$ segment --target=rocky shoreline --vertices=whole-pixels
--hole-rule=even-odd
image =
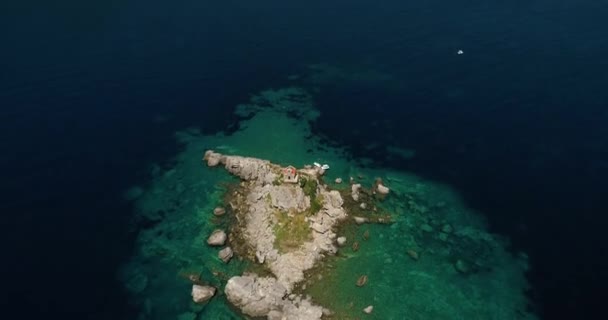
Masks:
[[[348,217],[342,196],[337,190],[330,190],[320,179],[326,169],[319,166],[306,166],[300,170],[290,167],[284,168],[268,161],[255,158],[225,155],[209,150],[205,154],[203,159],[209,167],[222,166],[230,173],[242,179],[240,185],[229,197],[229,203],[237,221],[236,225],[232,227],[228,239],[237,238],[244,240],[240,245],[232,244],[235,253],[247,258],[269,270],[271,275],[263,276],[253,273],[249,273],[229,279],[224,290],[228,300],[245,314],[254,317],[266,317],[270,319],[290,319],[315,320],[332,312],[315,304],[309,298],[293,293],[295,285],[304,280],[306,271],[312,269],[318,261],[329,255],[335,255],[339,246],[344,244],[346,238],[338,237],[335,231],[340,222],[345,221]],[[353,198],[357,199],[360,185],[353,189]],[[382,186],[377,190],[384,194],[388,193],[388,188]],[[219,237],[217,229],[209,239]]]

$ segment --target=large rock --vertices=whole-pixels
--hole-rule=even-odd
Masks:
[[[390,189],[382,184],[378,184],[377,187],[377,189],[378,193],[383,194],[385,195],[389,193]]]
[[[221,163],[222,159],[222,155],[211,150],[209,150],[205,152],[205,154],[203,160],[206,160],[208,166],[212,167],[216,166]]]
[[[225,156],[225,168],[232,174],[239,177],[244,180],[255,180],[260,184],[271,184],[277,176],[272,170],[271,166],[269,161],[253,158],[237,156]]]
[[[232,251],[231,247],[225,247],[225,248],[219,251],[218,256],[223,262],[228,263],[233,256],[233,249]]]
[[[213,287],[194,284],[192,288],[192,290],[191,294],[194,302],[197,303],[203,303],[207,301],[213,297],[216,291],[217,290]]]
[[[209,236],[208,240],[207,238],[207,243],[212,246],[223,246],[225,243],[227,239],[227,235],[226,234],[223,230],[217,229]]]
[[[359,224],[363,224],[369,222],[369,219],[365,217],[353,216],[355,217],[353,217],[356,223]]]
[[[221,216],[225,214],[226,210],[224,208],[220,207],[217,207],[213,210],[213,214],[216,216]]]
[[[354,201],[358,201],[359,199],[360,190],[359,192],[360,188],[361,190],[361,184],[353,184],[351,187],[351,195]]]
[[[227,299],[244,313],[252,317],[260,317],[267,316],[271,311],[275,310],[280,311],[284,302],[283,299],[287,292],[286,288],[279,284],[276,279],[271,277],[259,278],[256,276],[247,275],[249,276],[239,276],[229,279],[225,288],[225,292]]]
[[[308,299],[303,299],[300,297],[294,297],[294,299],[287,299],[288,290],[274,278],[268,277],[260,278],[255,275],[246,275],[231,278],[228,282],[225,289],[226,296],[229,302],[240,309],[245,314],[254,317],[266,317],[271,320],[275,319],[314,320],[320,320],[323,314],[323,308],[312,304]]]

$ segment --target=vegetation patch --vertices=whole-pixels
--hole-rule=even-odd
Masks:
[[[306,215],[313,215],[320,211],[323,206],[323,200],[317,196],[317,192],[318,182],[315,180],[309,180],[305,178],[301,178],[299,183],[301,188],[303,189],[304,194],[310,198],[310,208],[306,211]]]
[[[308,223],[305,219],[307,215],[295,212],[290,213],[285,211],[275,211],[275,215],[277,223],[275,224],[273,229],[275,237],[275,248],[282,252],[287,252],[291,250],[296,249],[309,239],[311,239],[311,230]]]

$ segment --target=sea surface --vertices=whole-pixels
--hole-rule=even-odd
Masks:
[[[27,0],[0,3],[0,139],[2,242],[3,313],[21,318],[106,319],[174,319],[183,312],[141,301],[185,301],[190,298],[178,268],[205,260],[208,253],[189,246],[211,222],[192,219],[190,206],[202,209],[216,205],[227,177],[198,168],[203,149],[222,147],[225,152],[264,157],[285,164],[302,165],[321,158],[333,166],[331,176],[355,174],[395,177],[395,187],[403,180],[403,194],[416,194],[411,185],[424,185],[421,198],[436,215],[452,204],[478,228],[501,239],[500,259],[525,258],[527,267],[509,274],[522,281],[520,294],[510,300],[526,306],[519,314],[529,313],[544,319],[601,318],[607,281],[608,145],[608,1],[526,1],[342,1],[161,1],[157,0],[63,1],[55,2]],[[310,95],[311,109],[318,117],[303,118],[297,110],[281,116],[266,113],[244,116],[236,108],[269,89],[300,87]],[[393,231],[371,226],[370,251],[353,254],[351,261],[392,263],[382,281],[403,280],[399,263],[408,257],[387,256],[380,238],[392,238],[390,250],[397,250],[407,225],[404,217]],[[167,236],[173,252],[184,254],[171,261],[144,260],[149,230],[160,226],[178,227],[179,235]],[[425,312],[398,313],[399,304],[389,298],[393,288],[377,286],[364,297],[380,296],[375,315],[401,319],[424,319]],[[162,206],[148,199],[170,199],[180,197],[174,214],[160,222],[142,219],[143,208]],[[200,318],[241,319],[240,315],[219,298],[206,308],[187,311]],[[124,273],[143,261],[149,273],[167,272],[134,291]],[[353,271],[348,261],[336,264],[337,279]],[[408,216],[397,196],[386,207]],[[335,296],[336,309],[342,310],[352,297]],[[324,286],[310,289],[323,299]],[[230,273],[247,267],[232,263]],[[497,300],[506,293],[494,290]],[[455,230],[464,222],[454,220]]]

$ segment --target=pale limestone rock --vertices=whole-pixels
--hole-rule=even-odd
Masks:
[[[336,184],[341,184],[343,182],[342,178],[336,178],[335,181]]]
[[[353,217],[356,223],[359,224],[363,224],[368,222],[369,220],[369,219],[365,217],[360,217],[357,216]]]
[[[377,192],[381,194],[385,195],[389,193],[390,189],[382,184],[378,184],[377,187]]]
[[[281,285],[276,279],[271,277],[259,278],[256,276],[237,276],[228,280],[225,289],[225,293],[228,300],[234,305],[240,309],[243,313],[252,317],[262,317],[266,316],[273,310],[280,310],[284,303],[283,298],[287,292],[286,288]]]
[[[371,314],[373,310],[373,306],[371,305],[363,309],[363,312],[367,314]]]
[[[207,301],[213,297],[216,291],[217,290],[213,287],[194,284],[192,287],[192,291],[191,294],[194,302],[197,303],[203,303]]]
[[[219,251],[218,256],[223,262],[228,263],[231,259],[233,256],[233,250],[230,248],[232,247],[225,247],[225,248]]]
[[[341,208],[344,202],[339,192],[335,190],[333,190],[322,194],[324,194],[327,203],[329,204],[334,208]]]
[[[269,312],[267,316],[267,320],[282,320],[286,319],[283,314],[283,313],[277,310],[273,310]]]
[[[203,159],[207,161],[207,165],[211,167],[217,166],[221,162],[222,158],[222,155],[211,150],[207,150],[209,151],[206,151]]]
[[[225,243],[227,239],[227,235],[226,234],[223,230],[217,229],[212,233],[207,240],[207,243],[212,246],[223,246]]]
[[[225,214],[226,210],[224,208],[220,207],[217,207],[213,210],[213,214],[216,216],[221,216]]]
[[[361,184],[353,184],[351,187],[351,195],[353,199],[353,200],[358,201],[359,199],[359,191],[361,187]]]
[[[346,244],[347,238],[343,236],[342,237],[338,237],[337,240],[337,244],[340,246],[344,246]]]

